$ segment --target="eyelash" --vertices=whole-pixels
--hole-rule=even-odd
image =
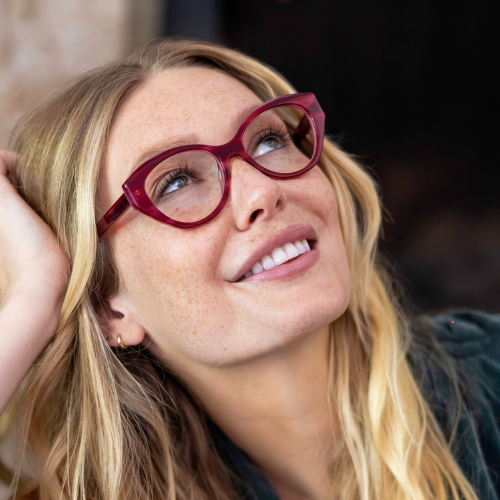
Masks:
[[[275,136],[282,140],[284,142],[290,142],[291,138],[289,133],[285,126],[283,126],[279,129],[272,126],[271,125],[268,129],[261,131],[257,138],[255,142],[255,147],[256,147],[267,138]]]
[[[160,181],[157,188],[157,196],[160,197],[164,189],[168,187],[168,186],[173,180],[182,175],[185,175],[186,177],[195,178],[197,174],[196,170],[186,164],[186,166],[176,168],[176,169],[167,173]]]

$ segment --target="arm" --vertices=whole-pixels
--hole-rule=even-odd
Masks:
[[[0,150],[0,405],[0,414],[4,410],[13,394],[36,359],[50,340],[56,328],[59,315],[66,290],[69,271],[67,258],[52,231],[19,195],[9,179],[15,178],[16,156],[12,153]]]

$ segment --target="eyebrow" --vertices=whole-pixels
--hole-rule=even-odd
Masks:
[[[184,136],[174,141],[164,142],[166,143],[161,142],[155,147],[144,152],[136,159],[129,172],[129,176],[130,175],[145,162],[150,159],[164,151],[180,146],[199,143],[199,137],[194,134],[189,134],[191,135]]]
[[[130,170],[128,175],[130,176],[135,170],[148,160],[165,151],[177,147],[193,144],[200,144],[199,136],[195,134],[189,134],[189,135],[181,137],[176,140],[163,143],[160,143],[152,149],[149,149],[141,154],[135,161]],[[232,124],[233,129],[238,130],[245,119],[256,109],[262,105],[260,101],[259,103],[247,106],[233,119]]]

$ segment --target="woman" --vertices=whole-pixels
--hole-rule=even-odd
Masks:
[[[399,310],[375,251],[381,214],[374,182],[357,164],[322,136],[324,117],[312,94],[293,95],[294,89],[271,69],[235,51],[198,41],[167,40],[143,49],[125,61],[85,74],[46,100],[19,123],[12,146],[19,158],[4,152],[1,180],[2,331],[2,403],[4,408],[34,360],[40,356],[4,414],[19,446],[14,484],[21,478],[20,498],[185,499],[395,499],[494,498],[493,467],[500,454],[500,445],[487,451],[474,429],[494,437],[499,399],[490,391],[480,406],[458,396],[478,395],[485,385],[475,384],[472,393],[462,386],[459,362],[443,349],[449,321],[456,321],[456,331],[486,356],[499,350],[499,318],[473,314],[410,323]],[[500,369],[490,364],[489,381],[499,383]],[[483,369],[482,357],[475,357],[464,367]],[[481,410],[475,425],[469,415]],[[480,333],[471,336],[482,321]]]

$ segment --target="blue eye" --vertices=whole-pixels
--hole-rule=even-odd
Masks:
[[[169,180],[163,188],[161,192],[162,195],[170,193],[177,190],[181,189],[186,186],[192,182],[188,177],[184,176],[179,176],[172,180]]]
[[[199,176],[196,170],[187,165],[185,166],[179,167],[165,175],[159,183],[157,188],[155,189],[156,197],[160,198],[169,194],[173,193],[182,189],[193,183]]]
[[[268,137],[259,143],[256,149],[255,154],[256,157],[260,156],[274,150],[278,149],[282,147],[279,140],[274,137]]]
[[[262,131],[254,141],[255,146],[252,149],[252,156],[255,158],[277,150],[287,146],[287,144],[291,139],[288,131],[285,126],[278,128],[272,126]]]

